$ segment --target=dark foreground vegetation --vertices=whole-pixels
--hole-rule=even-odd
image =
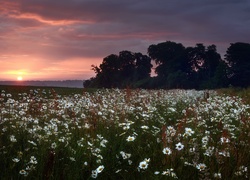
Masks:
[[[63,179],[67,180],[74,179],[147,179],[151,180],[164,179],[225,179],[230,180],[249,179],[250,175],[250,89],[222,89],[215,91],[175,90],[168,90],[96,89],[88,89],[52,88],[8,86],[0,86],[0,179]]]
[[[112,54],[104,58],[100,66],[92,66],[93,71],[95,71],[96,76],[84,82],[84,87],[109,88],[124,88],[128,87],[133,88],[162,88],[173,89],[177,88],[186,89],[211,89],[222,88],[231,86],[236,87],[246,87],[250,86],[250,44],[238,42],[231,44],[226,53],[224,58],[218,53],[215,45],[205,46],[202,44],[198,44],[194,47],[185,47],[180,43],[168,41],[153,45],[148,46],[148,55],[144,55],[141,53],[135,53],[128,51],[121,51],[118,55]],[[156,75],[155,77],[150,77],[151,70],[153,66],[152,64],[155,64],[154,70]]]

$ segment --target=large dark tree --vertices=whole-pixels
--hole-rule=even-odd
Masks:
[[[134,53],[133,53],[129,51],[121,51],[119,54],[119,61],[121,65],[120,70],[120,83],[123,83],[123,85],[129,86],[132,81],[134,80],[135,68],[135,58]]]
[[[121,51],[118,55],[112,54],[104,58],[100,66],[92,66],[92,70],[94,70],[97,76],[86,81],[84,85],[90,87],[99,87],[112,88],[116,87],[121,88],[127,87],[158,88],[194,88],[198,89],[227,87],[230,83],[234,86],[245,87],[250,86],[250,44],[246,43],[232,43],[228,49],[224,60],[222,60],[220,54],[218,53],[215,45],[205,46],[201,43],[194,46],[185,48],[182,44],[168,41],[154,45],[150,45],[148,49],[148,56],[140,53],[133,53],[129,51]],[[151,70],[152,68],[151,59],[155,60],[156,67],[155,69],[156,77],[150,77]]]
[[[211,45],[207,47],[205,54],[205,60],[203,65],[203,69],[205,69],[205,78],[209,79],[213,77],[215,73],[218,66],[222,60],[220,54],[218,53],[217,52],[216,46],[215,45]]]
[[[186,54],[188,61],[189,66],[191,69],[189,75],[189,79],[192,80],[191,84],[190,84],[192,88],[214,88],[219,87],[219,83],[220,81],[219,79],[223,78],[224,81],[226,76],[226,72],[221,70],[221,67],[226,67],[224,60],[223,62],[219,53],[217,53],[216,47],[215,45],[211,45],[207,47],[206,47],[202,44],[196,44],[196,46],[194,47],[190,47],[186,48]]]
[[[187,47],[185,51],[186,53],[186,58],[188,62],[189,71],[188,76],[190,80],[189,88],[199,88],[200,84],[202,80],[202,73],[200,73],[202,68],[203,63],[204,65],[205,53],[205,47],[202,45],[204,44],[198,44],[194,47]]]
[[[151,73],[151,69],[153,66],[151,63],[151,57],[150,59],[147,55],[143,55],[142,53],[136,53],[134,54],[136,62],[135,64],[136,70],[136,75],[135,73],[136,80],[141,80],[149,78]]]
[[[220,54],[218,53],[215,45],[211,45],[207,47],[205,54],[205,59],[201,73],[202,71],[203,75],[203,84],[201,84],[201,88],[218,88],[225,87],[228,85],[227,70],[227,66],[225,62],[225,61],[222,60]]]
[[[149,46],[148,51],[149,56],[154,60],[157,66],[156,70],[158,85],[162,87],[173,88],[214,88],[219,87],[220,79],[223,79],[223,82],[226,82],[225,79],[226,76],[225,71],[222,71],[221,67],[226,67],[224,62],[222,60],[219,53],[217,53],[216,47],[217,46],[213,45],[206,47],[202,44],[198,44],[194,47],[189,47],[185,48],[182,44],[169,41]]]
[[[185,56],[184,58],[185,52],[185,48],[181,43],[177,43],[169,41],[165,41],[167,42],[160,43],[156,45],[153,45],[149,46],[148,51],[149,56],[154,60],[157,66],[155,70],[155,72],[158,76],[157,77],[158,84],[160,87],[175,88],[183,88],[187,78],[186,73],[187,75],[187,62]]]
[[[151,58],[155,61],[156,65],[158,65],[155,70],[156,74],[160,77],[165,77],[167,78],[169,74],[173,73],[178,67],[179,61],[183,54],[185,50],[185,48],[181,43],[177,43],[169,41],[165,41],[167,42],[160,43],[156,45],[150,45],[148,49],[148,53]]]
[[[106,88],[117,87],[119,81],[120,75],[121,63],[118,56],[114,54],[111,54],[103,59],[103,61],[98,68],[98,66],[96,66],[92,65],[92,70],[96,73],[96,77],[86,81],[84,84],[84,87],[102,87]]]
[[[230,82],[233,86],[246,87],[250,86],[250,44],[248,43],[236,42],[238,43],[232,43],[229,48],[228,48],[226,53],[225,58],[229,65],[229,74]]]
[[[84,85],[88,87],[97,87],[114,88],[118,87],[119,88],[123,88],[128,86],[130,87],[134,87],[137,81],[138,81],[149,78],[150,76],[152,66],[151,63],[151,59],[147,56],[140,53],[133,53],[129,51],[121,51],[118,55],[112,54],[104,58],[102,63],[101,63],[99,67],[97,66],[92,66],[92,68],[95,72],[96,73],[96,77],[91,79],[87,81]]]

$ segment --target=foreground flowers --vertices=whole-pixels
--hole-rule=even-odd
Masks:
[[[135,139],[135,137],[133,136],[128,136],[126,140],[129,142],[136,140]]]
[[[166,147],[167,148],[164,148],[162,152],[164,153],[162,154],[170,155],[172,152],[170,148]]]
[[[206,166],[204,163],[199,163],[201,164],[197,164],[196,167],[197,169],[201,171],[205,170]]]
[[[141,177],[145,179],[162,179],[170,177],[182,179],[187,178],[197,179],[202,178],[213,179],[248,178],[249,172],[249,148],[250,107],[244,100],[236,96],[219,95],[211,90],[209,98],[204,99],[204,91],[191,91],[174,90],[170,91],[160,90],[153,90],[149,91],[143,90],[121,90],[116,89],[96,91],[91,93],[75,94],[64,96],[58,95],[54,92],[45,92],[45,90],[33,90],[27,93],[21,93],[16,97],[1,91],[0,110],[0,157],[2,161],[0,179],[20,179],[24,177],[31,178],[47,179],[65,177],[65,179],[87,179],[91,178],[108,179],[121,179],[125,177]],[[230,166],[224,166],[230,161]]]
[[[184,145],[180,142],[176,144],[176,149],[179,151],[183,149],[184,147]]]
[[[140,171],[140,169],[145,170],[148,168],[148,163],[150,162],[150,158],[147,159],[147,157],[144,161],[140,162],[138,167],[138,171]]]

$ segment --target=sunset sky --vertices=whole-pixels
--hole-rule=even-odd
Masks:
[[[172,41],[181,43],[186,46],[193,46],[197,43],[203,43],[206,45],[216,44],[219,52],[223,55],[231,43],[238,42],[246,42],[250,43],[250,1],[246,0],[127,0],[0,0],[0,80],[16,80],[21,77],[24,80],[48,80],[87,79],[95,75],[91,68],[91,64],[98,65],[101,63],[103,58],[111,54],[117,54],[123,50],[146,53],[149,45],[167,41]]]

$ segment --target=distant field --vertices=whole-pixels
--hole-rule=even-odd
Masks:
[[[84,80],[72,80],[50,81],[27,81],[23,80],[21,81],[0,81],[0,85],[17,86],[22,86],[45,87],[65,87],[78,88],[82,88]]]
[[[70,95],[75,93],[77,94],[81,94],[84,92],[93,92],[97,90],[98,89],[86,88],[79,88],[57,87],[47,86],[43,87],[39,86],[23,86],[17,85],[19,86],[11,85],[0,85],[0,91],[3,90],[10,93],[16,98],[19,93],[26,93],[30,91],[31,90],[40,90],[44,91],[49,92],[53,89],[58,95]],[[230,96],[238,96],[244,98],[249,104],[250,102],[250,88],[245,89],[239,88],[224,88],[226,89],[221,89],[215,90],[220,94],[226,94]]]
[[[0,91],[3,90],[11,94],[15,97],[16,97],[19,95],[17,94],[28,93],[31,91],[29,90],[34,90],[46,92],[51,92],[52,90],[59,95],[68,95],[77,93],[78,94],[82,94],[84,90],[82,89],[84,88],[75,88],[57,87],[48,87],[28,86],[18,86],[4,85],[0,85]]]
[[[115,179],[199,179],[249,179],[250,163],[250,98],[249,89],[223,89],[215,91],[177,90],[168,90],[93,89],[11,86],[0,86],[0,157],[1,161],[0,168],[0,179]]]

